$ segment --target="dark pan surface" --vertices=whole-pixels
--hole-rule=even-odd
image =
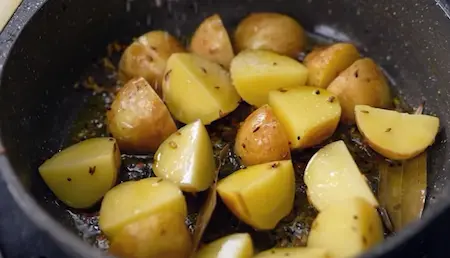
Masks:
[[[395,87],[411,106],[417,106],[422,100],[426,100],[426,112],[436,113],[441,119],[442,128],[431,153],[427,207],[423,221],[410,227],[374,250],[374,254],[388,252],[420,230],[440,211],[449,206],[447,171],[450,167],[446,132],[450,122],[449,84],[450,80],[450,56],[446,54],[450,48],[448,38],[450,31],[450,23],[442,10],[432,1],[375,1],[286,1],[222,1],[218,0],[190,1],[178,1],[110,0],[106,5],[104,1],[85,1],[53,0],[47,2],[26,25],[19,35],[10,25],[0,38],[0,45],[10,45],[16,40],[11,50],[0,52],[0,65],[9,53],[8,59],[2,68],[0,86],[0,126],[2,143],[6,150],[6,156],[0,157],[0,165],[4,176],[19,203],[34,220],[64,244],[71,243],[70,249],[88,257],[96,256],[75,237],[67,234],[45,213],[41,214],[43,209],[70,230],[74,230],[74,223],[69,213],[57,206],[39,176],[36,169],[44,159],[62,147],[67,132],[78,112],[84,106],[83,95],[72,86],[87,66],[103,54],[107,44],[116,39],[128,42],[132,38],[152,29],[166,29],[177,36],[189,36],[204,17],[215,12],[220,13],[228,27],[234,27],[241,18],[250,12],[259,11],[274,11],[288,14],[296,18],[309,30],[339,40],[350,40],[356,43],[365,54],[373,58],[384,67],[395,83]],[[36,199],[38,205],[24,194],[23,189]],[[22,28],[27,19],[18,22]]]

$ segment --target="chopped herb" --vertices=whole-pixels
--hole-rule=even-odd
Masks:
[[[256,127],[253,131],[253,133],[257,132],[260,128],[260,126]]]
[[[277,63],[275,62],[274,61],[273,66],[277,66]]]
[[[206,74],[207,74],[207,70],[203,67],[201,67],[202,71]]]
[[[89,173],[90,175],[94,175],[96,170],[96,166],[92,166],[94,167],[89,167]]]
[[[384,131],[386,132],[390,132],[392,129],[393,128],[388,128]]]
[[[67,181],[71,182],[73,180],[69,177],[68,176]]]
[[[356,70],[354,74],[355,78],[358,78],[359,76],[359,70]]]

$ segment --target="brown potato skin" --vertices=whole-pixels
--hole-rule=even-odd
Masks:
[[[290,149],[287,136],[281,124],[274,114],[270,106],[264,105],[255,111],[247,117],[243,124],[239,129],[236,138],[235,147],[235,151],[245,166],[249,166],[259,164],[275,161],[290,159]]]
[[[177,213],[159,213],[143,219],[138,220],[126,226],[112,239],[109,251],[116,256],[123,258],[183,258],[188,257],[192,249],[192,243],[191,236],[184,222],[184,217]]]
[[[235,32],[235,49],[239,52],[246,49],[257,49],[270,50],[282,55],[285,55],[295,57],[302,51],[303,51],[306,44],[305,32],[301,25],[295,20],[288,16],[276,13],[253,13],[240,22]]]
[[[134,78],[142,77],[148,81],[154,88],[158,94],[161,94],[161,87],[167,60],[172,53],[185,52],[183,47],[175,37],[164,31],[151,31],[141,36],[126,49],[123,54],[119,63],[119,79],[125,83]]]
[[[364,58],[356,61],[348,68],[341,73],[328,87],[327,90],[335,94],[339,99],[342,109],[341,122],[348,124],[354,124],[355,120],[354,109],[356,105],[367,105],[380,108],[389,108],[392,104],[392,99],[390,89],[384,76],[374,61],[369,58]]]
[[[165,105],[150,85],[142,78],[137,78],[130,81],[119,91],[107,114],[108,129],[117,141],[121,150],[136,153],[143,153],[154,152],[165,139],[177,130],[175,123]]]

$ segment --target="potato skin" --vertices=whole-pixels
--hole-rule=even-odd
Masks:
[[[120,148],[125,151],[131,152],[142,153],[154,152],[164,140],[177,130],[175,123],[164,103],[150,85],[142,78],[137,78],[130,81],[119,91],[110,109],[107,113],[108,128],[118,143]]]
[[[274,161],[290,159],[290,148],[288,143],[288,139],[283,127],[275,116],[270,106],[264,105],[248,116],[241,127],[240,127],[236,137],[235,147],[235,151],[242,161],[245,166],[260,164]]]
[[[192,242],[190,234],[184,222],[184,217],[177,213],[169,213],[165,212],[152,215],[129,224],[122,229],[112,240],[109,251],[116,256],[126,258],[158,258],[162,257],[169,258],[183,258],[188,256],[192,249]]]
[[[367,105],[380,108],[389,108],[392,104],[392,99],[390,89],[384,76],[374,61],[369,58],[363,58],[353,63],[350,67],[345,70],[328,86],[327,90],[335,94],[339,98],[342,109],[341,121],[348,124],[353,124],[355,121],[354,109],[356,105]]]
[[[255,49],[270,50],[280,54],[289,56],[296,57],[299,52],[303,51],[306,44],[306,40],[304,30],[298,22],[288,16],[276,13],[253,13],[240,22],[235,32],[235,47],[238,52],[247,49]]]
[[[119,63],[119,79],[125,83],[134,78],[142,77],[148,81],[154,88],[158,94],[161,94],[161,85],[167,60],[172,53],[185,52],[183,47],[175,37],[164,31],[151,31],[141,36],[127,48],[123,54]]]

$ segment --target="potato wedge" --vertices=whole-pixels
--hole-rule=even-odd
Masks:
[[[292,162],[288,161],[279,161],[252,166],[242,169],[219,181],[217,189],[220,196],[228,208],[240,219],[249,225],[257,229],[264,230],[273,229],[280,220],[289,214],[293,206],[295,191],[295,180]]]
[[[244,165],[247,166],[281,160],[290,159],[290,147],[289,147],[287,135],[283,127],[275,116],[270,106],[264,105],[255,111],[246,118],[243,124],[239,129],[236,137],[235,146],[235,152],[241,160]]]
[[[307,187],[308,198],[317,210],[322,211],[328,206],[335,202],[355,197],[359,197],[364,199],[374,207],[378,206],[378,202],[366,181],[364,175],[361,174],[355,162],[343,141],[336,141],[320,149],[311,159],[308,163],[304,173],[304,181]]]
[[[287,134],[291,149],[304,149],[319,144],[331,136],[334,132],[338,125],[341,113],[341,107],[337,98],[332,94],[326,90],[314,87],[309,87],[304,86],[294,88],[275,91],[270,92],[269,97],[269,104],[285,129]]]
[[[375,107],[384,108],[390,107],[392,104],[392,99],[389,87],[383,74],[373,60],[368,58],[364,58],[359,60],[358,60],[345,70],[329,85],[327,89],[339,98],[342,109],[341,121],[348,124],[352,124],[355,122],[354,109],[355,105],[367,105]]]
[[[114,255],[121,258],[177,258],[188,257],[192,249],[192,242],[190,233],[185,224],[185,217],[178,213],[163,212],[156,213],[135,221],[125,226],[113,239],[110,246],[109,252]]]
[[[440,123],[439,118],[427,115],[401,113],[396,111],[381,109],[363,105],[359,105],[355,107],[355,113],[358,129],[366,139],[371,148],[380,154],[387,158],[395,160],[404,160],[412,158],[423,152],[429,146],[433,143],[438,132]]]
[[[384,236],[383,226],[376,210],[373,206],[361,198],[351,198],[349,199],[337,201],[331,204],[324,210],[319,213],[312,225],[308,240],[307,247],[318,248],[322,248],[327,250],[331,258],[341,258],[354,257],[369,249],[382,241]]]
[[[249,258],[253,257],[253,246],[251,236],[247,233],[236,233],[219,239],[202,247],[194,256],[194,258],[243,258]]]
[[[165,105],[158,95],[148,83],[142,78],[137,78],[130,81],[119,91],[107,114],[108,129],[112,135],[116,138],[120,148],[124,151],[142,153],[154,152],[164,140],[177,130],[175,123]]]
[[[235,110],[239,104],[240,98],[230,80],[229,73],[218,64],[200,57],[193,54],[181,53],[183,54],[174,54],[169,58],[163,83],[163,87],[164,99],[171,113],[177,120],[187,124],[194,122],[199,119],[205,124],[209,124]]]
[[[56,196],[56,197],[67,205],[74,208],[88,208],[100,200],[107,192],[112,187],[116,184],[118,172],[121,163],[120,152],[115,139],[107,137],[103,138],[94,138],[86,140],[71,146],[63,150],[44,162],[39,168],[39,172],[44,181]]]
[[[256,49],[269,50],[284,55],[295,57],[303,50],[306,44],[306,39],[304,30],[300,24],[289,16],[277,13],[253,13],[240,22],[235,32],[235,46],[238,52],[248,49]]]
[[[205,127],[199,119],[195,122],[185,126],[169,137],[166,141],[162,143],[160,147],[155,154],[153,169],[156,176],[167,179],[178,185],[183,191],[190,192],[198,192],[203,191],[211,186],[215,178],[215,173],[216,167],[212,144],[207,131]]]
[[[240,96],[249,104],[259,107],[268,103],[268,95],[270,91],[286,88],[305,85],[309,71],[303,65],[295,60],[288,57],[279,55],[270,51],[258,50],[247,50],[237,55],[232,61],[230,70],[233,83]]]
[[[222,65],[228,69],[233,58],[234,54],[230,39],[227,31],[223,24],[221,19],[218,14],[214,14],[203,21],[197,29],[194,34],[192,38],[190,48],[192,52],[211,61],[218,63]]]
[[[102,202],[100,211],[99,224],[101,229],[109,238],[113,238],[117,234],[127,225],[147,216],[161,212],[179,213],[183,217],[187,215],[187,208],[184,196],[180,189],[175,184],[161,178],[153,177],[135,181],[125,182],[111,189],[105,196]]]
[[[126,49],[123,54],[119,63],[119,79],[125,83],[134,78],[142,77],[150,83],[158,94],[161,94],[161,87],[167,60],[173,53],[186,52],[179,41],[167,32],[163,31],[151,31],[141,36]]]
[[[280,258],[290,257],[313,258],[329,258],[325,249],[318,248],[296,247],[293,247],[289,248],[274,248],[260,253],[253,257],[256,258]]]
[[[336,43],[322,50],[314,51],[309,54],[305,57],[304,64],[308,69],[309,73],[307,85],[325,88],[343,71],[361,57],[357,49],[351,43]]]

